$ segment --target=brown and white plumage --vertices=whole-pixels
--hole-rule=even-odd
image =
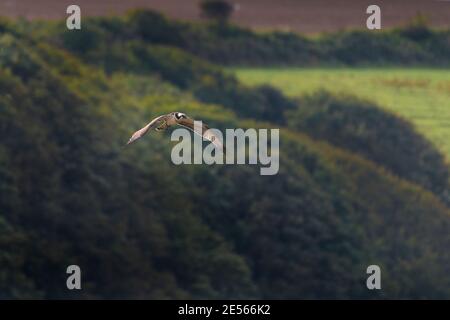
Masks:
[[[148,124],[144,127],[134,133],[127,143],[127,145],[132,143],[141,138],[152,129],[159,131],[164,130],[174,125],[178,125],[182,126],[191,130],[195,133],[201,136],[205,139],[211,141],[216,147],[222,151],[226,151],[225,150],[222,142],[207,125],[202,123],[202,129],[194,127],[194,119],[190,118],[186,114],[178,112],[173,112],[168,114],[160,116],[154,119]]]

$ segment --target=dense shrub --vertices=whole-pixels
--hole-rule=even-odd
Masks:
[[[355,149],[367,158],[379,156],[378,152],[367,148],[366,140],[393,154],[398,151],[382,139],[401,132],[416,150],[420,160],[406,159],[406,165],[417,168],[421,176],[407,178],[426,184],[442,174],[439,159],[404,122],[355,101],[348,114],[340,101],[328,96],[309,98],[317,108],[319,125],[305,103],[296,111],[292,102],[268,87],[253,89],[244,87],[213,65],[173,47],[151,44],[138,38],[120,38],[121,23],[96,20],[107,42],[93,43],[73,56],[58,36],[43,38],[39,30],[23,38],[7,33],[0,36],[0,257],[0,298],[144,298],[149,299],[198,298],[450,298],[450,279],[448,275],[450,236],[450,211],[433,194],[416,184],[393,176],[386,170],[356,154]],[[174,166],[169,160],[171,143],[166,133],[153,132],[130,148],[121,148],[131,133],[156,115],[178,109],[220,127],[281,127],[280,172],[274,176],[260,176],[258,166]],[[329,134],[328,126],[336,127],[337,144],[343,141],[349,146],[337,148],[298,132],[302,111],[313,129]],[[379,264],[383,271],[383,290],[377,293],[367,290],[365,284],[367,264]],[[67,264],[79,264],[83,273],[83,291],[70,291],[65,288]],[[292,109],[291,128],[282,126],[280,116],[287,109]],[[262,115],[271,122],[260,123],[256,118]],[[215,101],[215,105],[198,102],[199,97],[205,101]],[[379,120],[396,128],[384,128]],[[403,142],[394,136],[394,141],[401,147]],[[401,149],[415,159],[417,154]]]
[[[420,14],[418,14],[400,30],[400,34],[414,41],[419,42],[428,40],[433,34],[433,33],[429,26],[427,16]]]
[[[350,97],[336,97],[325,92],[321,92],[314,95],[302,98],[298,109],[288,114],[289,125],[293,128],[306,132],[316,138],[326,140],[332,143],[360,154],[384,166],[401,177],[417,183],[434,192],[444,198],[450,189],[449,182],[449,169],[442,154],[436,150],[434,146],[422,136],[416,132],[410,123],[381,109],[369,102]]]
[[[288,65],[305,66],[328,65],[393,65],[450,66],[449,30],[432,30],[422,23],[413,23],[401,28],[379,32],[367,31],[348,31],[325,34],[312,38],[289,32],[276,32],[258,33],[229,24],[205,23],[193,23],[173,21],[157,13],[146,10],[135,10],[122,18],[88,18],[83,20],[84,29],[76,33],[65,32],[62,26],[50,30],[37,23],[29,31],[37,34],[41,31],[40,36],[48,39],[63,38],[65,46],[71,50],[80,52],[94,45],[108,46],[115,41],[143,40],[147,44],[167,45],[180,48],[210,62],[226,65]]]
[[[148,42],[158,44],[165,44],[177,46],[184,46],[184,40],[182,30],[182,25],[168,20],[163,16],[157,13],[151,11],[133,10],[127,16],[127,22],[132,31],[132,34]]]
[[[219,22],[226,22],[230,17],[233,11],[233,7],[230,3],[225,0],[203,0],[200,2],[200,6],[203,16],[210,19],[216,20]]]
[[[324,44],[326,52],[326,55],[337,62],[347,65],[381,65],[385,64],[398,65],[402,65],[415,64],[434,60],[433,53],[426,50],[416,42],[409,41],[405,38],[393,33],[378,33],[370,34],[366,31],[355,31],[347,33],[338,34],[333,37],[325,38]]]
[[[281,94],[278,90],[268,87],[248,88],[238,83],[234,76],[225,73],[218,67],[180,49],[164,45],[149,45],[141,41],[128,39],[123,41],[112,40],[107,44],[98,42],[97,46],[86,45],[82,53],[77,50],[72,50],[72,46],[63,44],[64,48],[72,51],[88,63],[102,66],[109,73],[117,71],[132,72],[142,74],[158,74],[163,79],[183,89],[191,90],[201,102],[221,104],[231,109],[241,116],[273,121],[277,123],[283,123],[282,112],[293,108],[295,103]],[[85,36],[79,36],[82,40]]]

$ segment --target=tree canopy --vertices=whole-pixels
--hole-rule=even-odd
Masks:
[[[439,196],[449,185],[437,185],[446,169],[438,154],[402,120],[378,110],[376,106],[347,97],[321,96],[294,101],[271,87],[251,88],[244,86],[221,68],[149,31],[144,33],[146,23],[163,33],[180,32],[177,25],[152,13],[141,12],[127,17],[89,18],[78,33],[62,32],[57,22],[0,22],[0,298],[235,298],[449,298],[450,231],[450,211]],[[166,133],[151,133],[131,148],[121,148],[132,132],[157,115],[175,110],[185,112],[218,128],[281,128],[280,173],[274,176],[260,176],[258,168],[250,165],[222,166],[175,166],[170,161],[171,142]],[[374,293],[365,288],[366,266],[377,263],[384,271],[382,292]],[[83,291],[66,290],[66,266],[78,264],[83,271]],[[416,159],[395,139],[388,143],[384,137],[398,131],[421,150]],[[402,171],[399,163],[378,155],[392,151],[414,168],[417,177]],[[373,124],[372,119],[387,121],[393,129]],[[433,161],[433,166],[422,163],[422,156]]]

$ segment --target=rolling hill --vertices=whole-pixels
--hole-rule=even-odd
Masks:
[[[178,47],[135,35],[135,21],[114,17],[94,20],[77,36],[54,33],[55,25],[43,23],[32,32],[30,26],[4,22],[0,28],[0,188],[0,298],[298,298],[450,298],[450,278],[447,271],[450,260],[450,209],[433,193],[410,179],[401,178],[373,159],[357,153],[344,143],[336,146],[287,121],[284,115],[297,111],[298,103],[271,87],[249,88],[218,67]],[[281,128],[280,173],[270,177],[260,176],[258,167],[250,165],[222,166],[175,166],[170,161],[171,142],[166,134],[153,133],[131,148],[121,148],[131,133],[156,115],[175,110],[183,111],[220,128]],[[70,264],[79,264],[83,271],[83,291],[68,291],[65,286],[65,268]],[[374,293],[365,288],[366,266],[379,264],[383,271],[383,291]],[[76,40],[86,45],[80,53]],[[114,42],[107,36],[116,33]]]

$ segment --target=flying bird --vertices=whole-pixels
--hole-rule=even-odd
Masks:
[[[217,148],[223,152],[226,150],[223,144],[219,137],[214,134],[207,125],[202,123],[202,127],[198,128],[194,126],[194,119],[190,118],[186,114],[179,112],[171,112],[171,113],[159,116],[154,119],[144,127],[134,133],[129,140],[127,144],[128,145],[132,143],[141,138],[151,130],[154,129],[158,131],[164,130],[170,127],[175,125],[179,125],[189,129],[200,136],[207,140],[211,141]]]

